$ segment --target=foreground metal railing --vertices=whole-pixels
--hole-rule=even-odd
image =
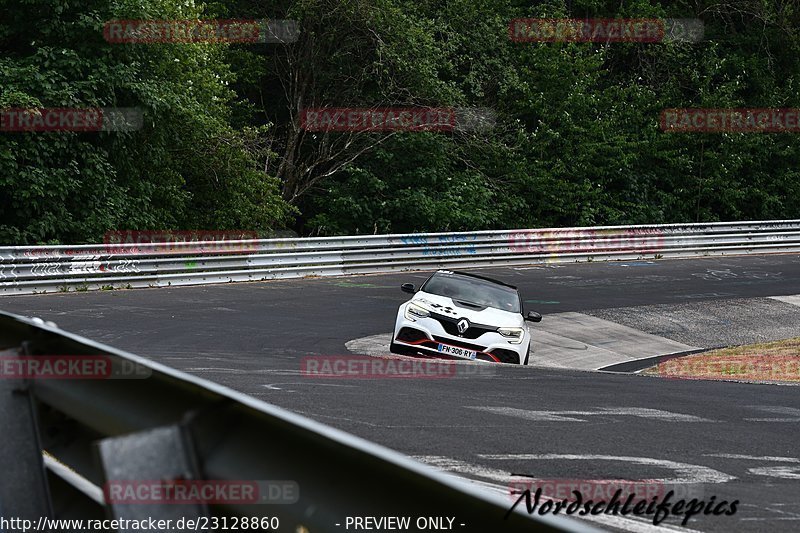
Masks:
[[[476,489],[473,485],[438,472],[400,454],[223,387],[106,346],[63,332],[52,325],[0,312],[3,373],[0,383],[0,427],[4,428],[0,454],[3,476],[0,486],[0,517],[32,521],[41,530],[58,530],[42,526],[41,519],[140,519],[172,520],[173,527],[161,526],[158,531],[185,530],[174,526],[178,519],[200,521],[210,527],[194,529],[253,529],[292,532],[346,531],[347,516],[455,517],[457,531],[590,531],[578,522],[551,516],[529,516],[520,506],[505,520],[511,499]],[[152,486],[228,487],[227,496],[213,499],[167,501],[163,493],[157,499],[152,492],[124,491]],[[249,500],[229,491],[255,484],[259,498]],[[69,358],[91,362],[90,367],[56,367],[57,361]],[[10,369],[29,369],[37,367],[35,375],[9,374]],[[233,527],[249,516],[249,527]]]
[[[532,264],[546,262],[568,262],[688,257],[800,251],[800,220],[769,221],[511,230],[471,232],[253,240],[16,247],[0,248],[0,293],[25,293],[202,284],[226,282],[432,269],[443,267],[470,267]]]

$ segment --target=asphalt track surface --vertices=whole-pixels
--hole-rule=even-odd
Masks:
[[[736,515],[694,517],[686,526],[697,531],[800,531],[800,387],[666,379],[633,375],[495,365],[491,376],[465,374],[449,379],[324,379],[304,377],[300,370],[302,356],[346,354],[346,341],[391,331],[397,307],[408,297],[398,289],[402,282],[420,283],[428,273],[411,273],[154,289],[2,297],[0,309],[54,321],[62,328],[212,380],[477,481],[496,491],[506,488],[513,473],[543,479],[651,479],[701,490],[705,500],[740,500]],[[765,256],[557,265],[479,269],[483,273],[518,285],[528,308],[547,313],[687,302],[716,302],[729,299],[800,294],[800,255],[771,255]],[[594,521],[595,526],[633,531],[657,531],[649,520]],[[734,276],[709,280],[708,271],[734,272]],[[680,520],[671,517],[660,525],[676,531]]]

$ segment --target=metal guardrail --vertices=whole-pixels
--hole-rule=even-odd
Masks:
[[[443,267],[471,267],[566,262],[668,258],[800,251],[800,220],[767,221],[510,230],[470,232],[225,241],[13,247],[0,248],[0,292],[17,294],[110,288],[156,287],[274,279],[432,269]]]
[[[6,365],[11,358],[42,361],[49,356],[100,357],[110,363],[115,379],[88,379],[87,373],[71,379],[45,379],[39,374],[18,379],[0,379],[0,425],[4,433],[0,456],[4,476],[0,484],[0,517],[32,521],[40,531],[55,529],[40,525],[42,519],[141,519],[145,517],[165,520],[252,517],[277,521],[249,529],[303,532],[345,531],[346,516],[451,516],[457,519],[455,530],[468,532],[595,531],[565,517],[528,515],[521,504],[505,519],[513,501],[432,469],[398,453],[199,378],[65,332],[40,321],[0,312],[0,353]],[[232,500],[188,503],[120,502],[107,487],[116,480],[168,483],[213,481],[218,484],[238,480],[284,480],[295,488],[294,497],[250,504]],[[228,524],[214,529],[242,529]],[[181,530],[173,526],[159,531]]]

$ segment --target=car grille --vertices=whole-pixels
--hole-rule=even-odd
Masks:
[[[497,331],[496,327],[479,324],[475,324],[471,323],[469,328],[462,334],[458,333],[457,323],[461,318],[450,317],[431,312],[431,317],[437,320],[448,334],[468,339],[476,339],[485,333]]]

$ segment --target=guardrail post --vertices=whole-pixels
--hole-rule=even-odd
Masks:
[[[0,516],[7,519],[16,518],[37,522],[40,517],[52,517],[53,513],[37,423],[36,407],[25,379],[4,379],[0,375],[0,427],[3,431],[3,436],[0,440],[0,465],[4,482],[0,484]],[[26,351],[23,343],[23,349],[16,348],[0,351],[0,359],[15,358]]]
[[[139,520],[151,518],[156,519],[195,519],[209,516],[207,506],[201,501],[165,504],[166,493],[154,497],[150,491],[155,485],[168,486],[173,482],[178,483],[201,478],[190,438],[182,426],[177,425],[158,428],[117,437],[107,438],[98,442],[96,448],[105,478],[104,492],[107,508],[113,517]],[[149,494],[152,500],[147,500]]]

